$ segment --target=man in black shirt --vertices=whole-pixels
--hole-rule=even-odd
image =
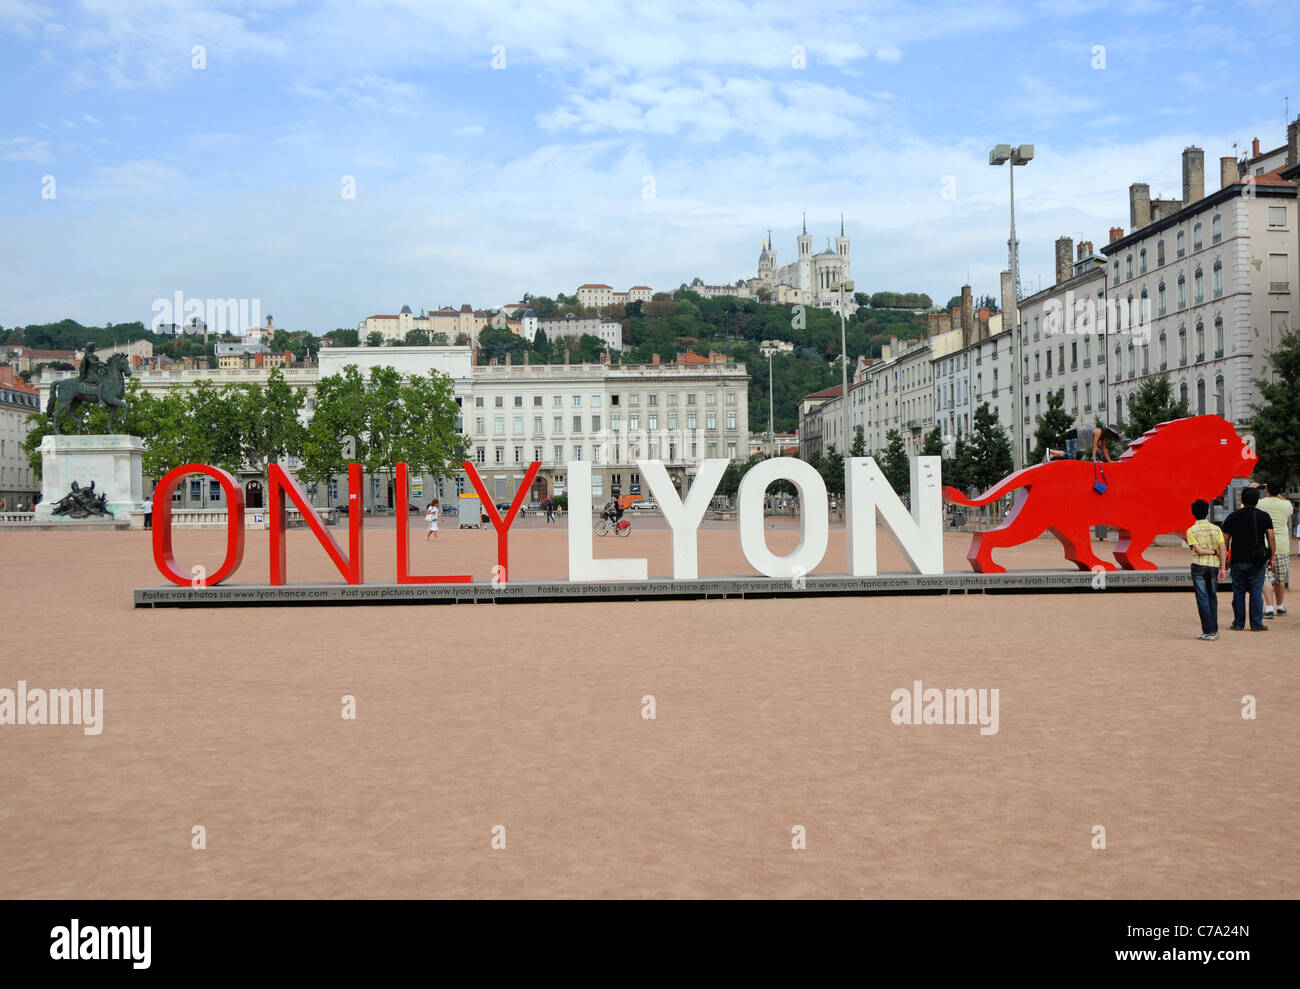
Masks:
[[[1249,615],[1251,631],[1267,630],[1263,620],[1263,599],[1262,592],[1266,566],[1270,565],[1275,548],[1272,520],[1268,514],[1258,509],[1259,493],[1258,488],[1244,488],[1241,493],[1242,507],[1228,516],[1221,525],[1230,554],[1230,571],[1233,590],[1233,631],[1245,628],[1247,592],[1249,596]]]

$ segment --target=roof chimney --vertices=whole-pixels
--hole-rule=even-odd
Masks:
[[[1123,228],[1115,227],[1111,227],[1109,233],[1109,242],[1112,243],[1120,239],[1124,236],[1124,232]]]
[[[1072,272],[1073,239],[1069,237],[1059,237],[1055,243],[1055,254],[1056,284],[1060,284],[1070,279]]]
[[[660,355],[656,353],[652,355],[652,365],[656,366],[660,364]]]
[[[1150,186],[1145,183],[1135,183],[1130,185],[1130,223],[1132,229],[1140,229],[1148,225],[1151,221]]]
[[[1293,166],[1300,163],[1300,115],[1297,119],[1288,124],[1287,133],[1287,166]]]
[[[1220,157],[1220,188],[1224,188],[1235,183],[1238,179],[1238,170],[1236,157],[1231,156]]]
[[[961,289],[961,327],[963,334],[963,343],[969,343],[971,339],[971,333],[973,329],[973,301],[971,285],[963,285]]]
[[[1191,146],[1184,149],[1182,156],[1183,193],[1182,202],[1184,207],[1196,202],[1204,197],[1204,151],[1200,148]]]
[[[1254,137],[1252,143],[1252,157],[1258,157],[1260,154],[1260,148],[1259,137]]]

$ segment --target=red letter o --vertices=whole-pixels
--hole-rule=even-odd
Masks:
[[[244,550],[244,499],[242,489],[234,477],[223,469],[201,464],[185,464],[170,471],[158,482],[153,495],[154,506],[153,529],[153,554],[158,569],[168,580],[180,586],[215,586],[235,572],[241,564]],[[171,519],[173,490],[189,475],[195,473],[207,475],[217,480],[225,491],[228,508],[227,543],[226,555],[220,568],[213,574],[198,580],[177,570],[173,556]]]

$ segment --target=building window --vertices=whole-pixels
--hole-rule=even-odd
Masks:
[[[1165,255],[1165,241],[1162,239],[1157,242],[1157,266],[1163,266],[1166,260]]]
[[[1197,355],[1196,360],[1199,362],[1205,360],[1204,333],[1204,329],[1203,322],[1198,321],[1196,325],[1196,345]]]
[[[552,396],[552,407],[557,409],[562,407],[562,396],[557,394]]]
[[[1221,297],[1223,293],[1223,279],[1222,264],[1220,261],[1216,261],[1213,267],[1213,289],[1214,297]]]
[[[1163,315],[1167,312],[1166,286],[1162,281],[1158,286],[1158,314]]]
[[[535,445],[533,448],[533,460],[540,463],[543,459],[543,447],[539,445]]]
[[[1267,210],[1267,223],[1269,230],[1286,229],[1286,206],[1269,206]]]
[[[629,400],[628,404],[634,407],[639,405],[639,394],[635,393],[629,395]]]
[[[727,430],[735,430],[737,427],[737,413],[734,411],[727,411]]]
[[[733,391],[726,393],[726,404],[729,406],[735,406],[737,403],[737,393]]]
[[[216,480],[210,480],[209,485],[209,493],[208,498],[210,502],[220,502],[222,499],[222,490],[220,482]]]
[[[1159,370],[1164,372],[1167,368],[1167,337],[1164,331],[1161,331],[1159,338]]]
[[[687,400],[686,404],[689,406],[693,406],[697,404],[696,399],[697,398],[696,393],[687,393]]]
[[[639,414],[633,413],[628,416],[629,431],[637,431],[639,428]]]
[[[1185,275],[1180,274],[1178,278],[1178,296],[1177,303],[1179,309],[1185,308],[1187,304],[1186,283]]]
[[[505,435],[505,420],[503,415],[498,415],[494,417],[494,435]]]
[[[523,416],[514,416],[512,424],[513,428],[513,433],[517,435],[524,433],[524,421]]]
[[[485,396],[475,396],[475,408],[483,408],[485,405]]]
[[[1178,331],[1179,335],[1179,362],[1180,366],[1186,366],[1188,357],[1187,346],[1187,336],[1185,326],[1181,326]]]
[[[1216,350],[1215,357],[1222,357],[1224,354],[1224,326],[1222,317],[1216,317],[1214,321],[1215,333],[1215,346]]]
[[[1215,378],[1215,400],[1216,414],[1222,417],[1225,415],[1225,396],[1224,392],[1225,384],[1224,376],[1220,375]]]
[[[1194,274],[1194,297],[1196,302],[1200,303],[1204,301],[1204,295],[1203,272],[1199,267]]]
[[[710,410],[706,415],[706,429],[711,430],[716,430],[716,413]]]
[[[601,429],[601,419],[600,415],[592,415],[591,420],[591,428],[593,433],[599,433]]]
[[[1180,383],[1179,390],[1179,402],[1185,404],[1188,402],[1189,394],[1188,382],[1184,381]]]
[[[564,448],[562,444],[558,444],[553,446],[554,458],[555,462],[564,462]]]
[[[479,445],[476,449],[476,454],[475,458],[477,463],[481,465],[485,463],[485,447]]]
[[[495,464],[501,464],[504,462],[504,448],[499,446],[495,447]]]
[[[1147,250],[1144,248],[1139,251],[1139,273],[1146,273],[1147,269]]]
[[[504,396],[498,395],[494,397],[494,408],[504,408]]]
[[[543,432],[543,416],[533,416],[533,434],[539,434]]]
[[[522,463],[523,459],[523,446],[516,445],[514,448],[514,462],[517,464]]]
[[[667,415],[667,428],[670,430],[676,430],[678,423],[678,414],[675,412],[669,412]]]
[[[514,395],[513,398],[513,406],[516,408],[523,408],[523,395]]]
[[[618,413],[613,413],[610,418],[611,424],[611,431],[616,433],[620,430],[621,424],[621,415]]]
[[[1185,256],[1185,232],[1181,230],[1177,234],[1176,240],[1177,248],[1176,255],[1179,259]]]
[[[540,395],[534,395],[532,398],[532,403],[534,408],[541,408],[543,405],[543,397]],[[539,456],[537,459],[541,459]]]
[[[563,433],[563,416],[553,416],[553,427],[552,432],[557,435]]]
[[[601,408],[601,396],[598,394],[593,394],[591,397],[591,408]]]
[[[1201,221],[1197,221],[1194,225],[1193,230],[1193,250],[1199,250],[1203,247],[1202,234],[1203,225]]]
[[[691,411],[687,416],[687,428],[694,431],[697,427],[697,414]]]
[[[1131,253],[1126,256],[1126,277],[1130,280],[1133,276],[1133,256]]]
[[[475,432],[482,435],[485,431],[485,416],[477,416],[475,419]]]
[[[581,395],[576,394],[572,396],[572,407],[576,408],[580,408],[582,404]]]
[[[1119,260],[1115,259],[1112,264],[1113,270],[1113,284],[1118,286],[1119,280]]]
[[[582,431],[582,418],[579,414],[572,417],[572,431],[576,434],[580,434]]]

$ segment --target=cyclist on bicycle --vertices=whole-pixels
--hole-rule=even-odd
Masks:
[[[620,503],[620,498],[614,495],[602,511],[602,517],[609,521],[611,525],[616,525],[623,517],[624,511]]]

